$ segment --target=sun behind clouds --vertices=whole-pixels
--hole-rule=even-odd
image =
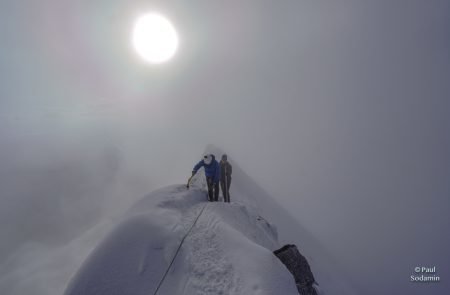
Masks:
[[[132,37],[132,42],[134,47],[140,56],[145,60],[153,64],[158,64],[163,63],[171,59],[177,51],[178,45],[178,36],[174,27],[169,20],[160,14],[152,12],[144,15],[137,19],[134,26]]]

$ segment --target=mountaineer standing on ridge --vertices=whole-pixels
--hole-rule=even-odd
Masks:
[[[219,163],[215,160],[215,156],[212,154],[206,154],[201,161],[196,164],[193,169],[191,179],[193,175],[194,176],[201,167],[204,167],[205,174],[207,182],[208,190],[208,197],[209,201],[218,201],[219,190],[220,172],[220,168]],[[187,186],[189,188],[189,180]]]
[[[224,202],[230,202],[230,197],[229,190],[231,182],[232,166],[227,160],[227,155],[223,153],[220,163],[221,176],[220,183],[222,191],[224,198]]]

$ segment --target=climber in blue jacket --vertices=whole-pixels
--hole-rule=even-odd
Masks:
[[[197,163],[194,167],[192,173],[193,177],[201,167],[204,167],[205,174],[207,182],[208,190],[208,195],[209,201],[218,201],[219,192],[220,170],[220,165],[216,160],[214,154],[206,154],[201,161]]]

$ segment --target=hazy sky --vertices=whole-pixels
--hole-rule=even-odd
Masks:
[[[450,167],[450,1],[391,0],[289,1],[164,1],[6,1],[0,4],[0,276],[22,266],[7,260],[35,243],[49,248],[64,244],[107,216],[118,214],[146,192],[168,184],[184,182],[207,144],[212,143],[222,148],[321,241],[350,274],[353,282],[365,294],[421,294],[433,291],[437,294],[449,287]],[[160,11],[172,20],[180,36],[179,54],[169,63],[155,67],[144,64],[131,47],[130,36],[133,22],[138,15],[152,9]],[[442,282],[436,285],[418,285],[407,282],[415,265],[437,266]]]

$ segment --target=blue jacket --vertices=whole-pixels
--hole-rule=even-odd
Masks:
[[[212,156],[212,160],[210,164],[206,165],[203,160],[202,160],[195,165],[193,169],[193,172],[197,172],[201,167],[204,167],[204,169],[206,177],[208,177],[212,178],[214,183],[218,183],[220,179],[220,167],[219,163],[215,160],[215,156],[213,154]]]

